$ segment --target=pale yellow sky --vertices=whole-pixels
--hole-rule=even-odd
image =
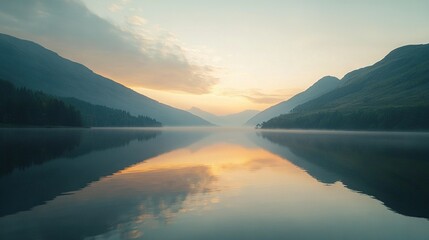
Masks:
[[[0,31],[37,42],[67,58],[77,61],[106,76],[158,101],[183,109],[188,109],[194,106],[216,114],[227,114],[249,109],[261,110],[288,98],[305,89],[323,76],[330,75],[340,78],[349,71],[375,63],[393,49],[406,44],[428,43],[429,1],[425,0],[400,1],[396,0],[362,1],[320,0],[228,0],[211,1],[207,0],[83,0],[63,1],[36,0],[29,2],[12,1],[2,3],[2,9],[12,14],[0,14]]]
[[[89,0],[84,0],[88,7],[97,14],[116,23],[125,22],[124,18],[135,15],[144,20],[144,29],[154,28],[158,31],[170,34],[176,43],[182,47],[189,60],[199,65],[208,65],[215,68],[213,75],[220,80],[211,87],[211,92],[200,94],[192,94],[162,89],[148,89],[143,86],[133,87],[137,91],[165,103],[184,109],[194,106],[218,114],[224,114],[250,109],[261,110],[288,98],[305,89],[325,75],[333,75],[340,78],[349,71],[371,64],[379,60],[391,50],[402,45],[429,42],[429,34],[426,24],[429,18],[423,9],[429,9],[428,1],[349,1],[217,1],[115,1],[99,3]],[[104,11],[109,6],[121,6],[115,11]]]

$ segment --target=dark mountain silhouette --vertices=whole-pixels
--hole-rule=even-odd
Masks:
[[[263,128],[317,128],[340,129],[387,129],[414,130],[429,129],[429,80],[429,44],[423,45],[409,45],[394,50],[383,59],[375,64],[349,73],[342,79],[339,87],[321,96],[296,107],[292,114],[276,117],[263,124]]]
[[[205,111],[195,107],[192,108],[188,110],[188,111],[195,115],[200,117],[216,125],[221,126],[243,126],[249,118],[250,118],[256,115],[259,111],[255,110],[247,110],[232,114],[222,115],[216,115]]]
[[[82,126],[82,120],[78,110],[58,99],[38,91],[36,92],[23,88],[15,88],[12,83],[0,79],[0,125],[12,126],[68,126],[77,127]]]
[[[72,98],[60,98],[47,95],[39,91],[34,92],[25,88],[15,88],[11,82],[0,80],[0,115],[0,126],[17,127],[39,126],[46,127],[56,127],[60,126],[77,127],[107,127],[118,126],[123,127],[127,126],[152,127],[158,127],[162,124],[151,118],[143,116],[132,116],[127,112],[102,106],[90,104],[80,100]]]
[[[0,78],[10,81],[17,87],[25,87],[32,90],[41,91],[48,94],[60,97],[71,98],[75,98],[93,104],[126,111],[133,115],[144,115],[155,119],[166,125],[209,125],[208,122],[185,111],[174,108],[156,101],[138,93],[122,85],[95,73],[86,67],[82,65],[63,58],[54,52],[44,48],[36,43],[20,39],[10,36],[4,34],[0,34]]]
[[[325,76],[312,85],[311,87],[287,100],[268,108],[261,112],[256,115],[247,121],[247,124],[255,126],[256,124],[264,122],[279,115],[288,113],[297,106],[304,103],[321,96],[326,93],[331,91],[336,88],[340,85],[340,81],[338,78],[330,76]]]
[[[80,114],[82,121],[83,126],[96,127],[129,127],[133,126],[138,127],[160,127],[162,123],[160,123],[154,119],[144,116],[133,116],[127,112],[123,110],[114,109],[110,108],[104,106],[91,104],[74,98],[61,98],[62,101],[68,104],[78,110]]]

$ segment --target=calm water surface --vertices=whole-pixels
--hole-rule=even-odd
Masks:
[[[257,131],[249,129],[150,129],[0,129],[0,239],[228,239],[429,239],[429,133],[373,133],[294,131]]]

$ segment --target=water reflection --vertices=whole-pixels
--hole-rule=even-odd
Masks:
[[[78,136],[78,143],[65,147],[61,153],[52,154],[36,164],[19,164],[0,178],[3,214],[0,218],[0,239],[316,239],[426,239],[429,234],[429,220],[404,216],[426,216],[423,201],[428,200],[424,184],[428,182],[423,173],[427,172],[427,135],[373,135],[302,132],[296,133],[256,132],[252,130],[168,129],[161,131],[134,129],[124,130],[101,129],[97,130],[72,130],[72,136]],[[64,132],[57,135],[57,141],[74,137],[64,137]],[[416,206],[402,208],[410,203]],[[380,201],[394,210],[390,211]]]
[[[47,201],[61,194],[81,189],[91,183],[141,161],[192,143],[202,137],[201,133],[188,134],[181,137],[181,142],[169,136],[176,133],[162,134],[156,130],[147,131],[132,129],[125,130],[117,129],[37,129],[19,130],[5,129],[0,131],[2,155],[1,163],[6,168],[1,171],[4,175],[0,177],[0,216],[30,209]]]
[[[62,129],[64,130],[22,129],[0,129],[0,152],[2,153],[2,157],[0,161],[0,176],[7,174],[18,168],[25,168],[33,165],[42,163],[61,156],[75,148],[79,145],[82,131],[78,130],[73,131]]]
[[[287,162],[259,148],[249,149],[245,147],[231,143],[219,143],[219,135],[211,138],[204,134],[207,138],[202,143],[197,143],[187,148],[173,151],[131,166],[92,183],[83,189],[66,195],[61,195],[43,205],[34,208],[30,211],[20,213],[9,216],[0,222],[6,226],[1,233],[14,239],[38,238],[43,239],[81,239],[89,237],[126,239],[143,236],[143,229],[151,229],[171,223],[178,214],[193,212],[199,215],[203,211],[208,211],[215,204],[220,202],[219,192],[231,191],[236,193],[243,185],[247,181],[239,180],[236,175],[242,175],[242,173],[259,171],[265,179],[271,178],[270,172],[275,171],[292,176],[302,171]],[[134,147],[131,143],[125,149],[129,152],[133,152],[145,145],[137,141]],[[179,139],[177,133],[170,132],[165,134],[176,143]],[[23,232],[21,225],[15,223],[38,223],[30,224]],[[98,164],[107,164],[105,159]],[[185,137],[180,133],[180,141]],[[160,239],[170,238],[165,236]]]
[[[152,221],[166,223],[178,212],[182,209],[183,202],[188,195],[205,190],[206,185],[212,180],[210,175],[205,168],[195,168],[173,169],[161,171],[151,171],[143,173],[119,174],[94,183],[82,190],[72,194],[60,196],[45,205],[34,208],[31,212],[23,212],[9,217],[3,232],[6,236],[13,236],[9,239],[77,239],[104,234],[105,238],[117,232],[122,236],[128,236],[131,232],[137,234],[133,225],[142,222],[148,224]],[[22,232],[22,226],[12,223],[29,223],[38,223],[31,224]],[[111,229],[116,229],[114,233],[109,233]]]
[[[429,135],[416,133],[369,133],[325,132],[261,132],[262,136],[272,142],[278,144],[281,148],[267,144],[266,148],[278,154],[304,169],[319,181],[330,184],[340,181],[349,188],[372,196],[378,199],[391,209],[404,215],[429,218]]]

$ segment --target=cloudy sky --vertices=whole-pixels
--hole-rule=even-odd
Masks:
[[[397,47],[408,44],[429,43],[429,0],[364,0],[358,1],[336,0],[215,0],[15,0],[0,0],[0,32],[35,41],[67,58],[80,62],[97,72],[157,100],[182,109],[187,109],[193,106],[218,114],[232,113],[247,109],[263,109],[288,98],[305,89],[325,75],[332,75],[340,78],[349,71],[372,64]]]

